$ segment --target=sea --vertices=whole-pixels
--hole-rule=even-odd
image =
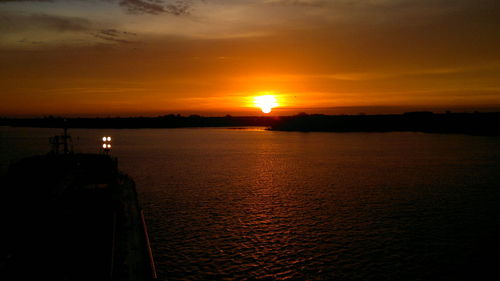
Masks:
[[[119,168],[135,180],[148,225],[152,248],[160,280],[462,280],[492,280],[490,274],[498,275],[500,259],[500,138],[454,134],[398,133],[353,133],[287,132],[269,131],[259,127],[239,128],[137,129],[70,129],[75,152],[99,152],[102,136],[112,136],[112,155],[118,158]],[[59,129],[0,127],[0,173],[4,174],[10,162],[35,154],[47,153],[49,149],[48,137],[63,132]]]

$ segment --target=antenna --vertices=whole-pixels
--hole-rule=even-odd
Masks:
[[[69,135],[68,137],[67,131],[66,120],[64,120],[64,129],[63,142],[64,148],[63,146],[64,152],[62,153],[67,154],[68,154],[68,141]]]
[[[51,153],[56,155],[60,154],[60,148],[62,145],[62,154],[66,155],[73,152],[72,142],[72,138],[71,137],[68,133],[68,129],[66,123],[66,119],[64,120],[63,135],[57,135],[53,137],[49,138],[49,142],[52,146],[52,150]]]

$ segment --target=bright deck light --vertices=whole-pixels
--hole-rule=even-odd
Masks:
[[[105,153],[108,153],[111,149],[111,142],[112,138],[109,136],[105,136],[103,137],[102,138],[102,143],[103,141],[102,147]]]

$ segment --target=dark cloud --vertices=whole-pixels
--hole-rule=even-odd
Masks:
[[[0,31],[6,33],[23,31],[29,29],[44,29],[53,30],[59,32],[85,32],[93,29],[92,23],[88,20],[84,18],[59,16],[40,14],[17,14],[6,12],[0,12]]]
[[[276,5],[295,6],[316,7],[321,7],[328,6],[328,1],[322,0],[271,0],[266,3]]]
[[[189,1],[176,1],[176,2],[172,4],[168,4],[166,7],[166,10],[171,14],[179,16],[181,15],[185,15],[189,14],[191,7],[192,3]]]
[[[139,13],[158,14],[162,14],[166,13],[178,16],[184,15],[188,15],[191,9],[193,0],[177,0],[173,1],[158,0],[103,0],[101,1],[115,2],[119,5],[124,8],[130,13]],[[47,2],[66,1],[64,0],[0,0],[0,4],[2,3],[15,2]]]
[[[136,36],[136,34],[130,32],[122,31],[115,29],[103,29],[93,34],[95,37],[103,40],[112,42],[117,43],[132,43],[135,41],[130,40],[131,37]]]
[[[104,35],[114,37],[126,35],[129,36],[131,35],[136,36],[137,34],[130,32],[125,31],[121,31],[114,29],[105,29],[100,31],[100,33]]]
[[[85,35],[90,35],[102,40],[115,43],[131,43],[135,42],[134,38],[137,34],[112,28],[101,29],[98,25],[84,18],[59,16],[42,14],[18,14],[0,11],[0,36],[9,34],[22,33],[27,37],[17,40],[17,43],[24,44],[29,44],[36,45],[43,42],[31,40],[32,36],[42,30],[60,33],[68,32],[69,33],[75,33]]]
[[[120,0],[119,5],[127,9],[128,12],[133,13],[143,13],[158,14],[166,12],[166,11],[163,5],[161,3],[163,2],[152,0]]]
[[[129,13],[140,13],[159,14],[166,13],[178,16],[183,15],[188,15],[190,11],[192,5],[192,1],[183,1],[179,0],[175,1],[170,1],[166,2],[162,0],[119,0],[119,5],[125,7]]]

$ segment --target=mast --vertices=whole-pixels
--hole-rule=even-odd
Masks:
[[[64,131],[63,135],[57,135],[53,137],[49,138],[49,141],[52,146],[52,154],[58,155],[60,152],[60,148],[62,144],[62,154],[65,155],[69,154],[73,152],[72,141],[71,136],[67,133],[68,129],[66,124],[66,120],[64,120],[64,125],[63,129]]]
[[[67,128],[66,123],[65,121],[64,129],[63,142],[64,148],[63,152],[64,154],[68,154],[68,139],[69,137],[67,133]]]

